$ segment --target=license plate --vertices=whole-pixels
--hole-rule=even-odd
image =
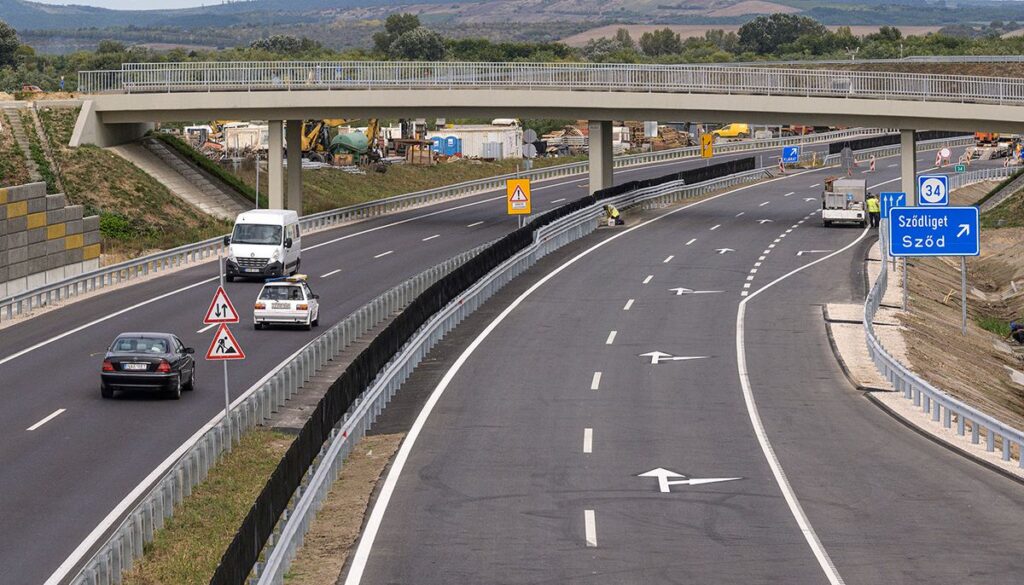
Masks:
[[[245,272],[250,273],[257,273],[261,272],[261,270],[257,268],[247,268],[246,267]]]
[[[122,369],[127,370],[141,370],[143,371],[148,369],[148,364],[144,363],[122,363]]]
[[[286,303],[272,303],[271,308],[277,310],[290,310],[291,308],[290,304]]]

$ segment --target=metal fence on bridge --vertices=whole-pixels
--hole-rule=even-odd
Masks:
[[[79,90],[86,93],[131,93],[288,90],[423,89],[501,89],[735,94],[781,96],[830,97],[1001,104],[1024,104],[1024,79],[971,76],[703,65],[486,63],[442,62],[259,61],[238,62],[130,63],[112,71],[84,71],[79,73]]]

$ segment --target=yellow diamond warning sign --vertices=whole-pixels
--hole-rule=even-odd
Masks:
[[[510,179],[506,181],[507,201],[507,213],[510,215],[527,215],[531,214],[530,179]]]

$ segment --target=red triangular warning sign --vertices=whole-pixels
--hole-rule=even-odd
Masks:
[[[204,324],[228,323],[239,323],[239,317],[225,290],[219,286],[208,309],[203,321]]]
[[[529,200],[520,186],[516,186],[515,190],[509,200],[513,202],[525,202]]]
[[[230,360],[245,359],[244,352],[225,323],[221,323],[211,343],[206,355],[206,360]]]

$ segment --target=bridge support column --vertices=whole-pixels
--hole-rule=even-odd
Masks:
[[[901,190],[906,193],[906,205],[913,206],[917,204],[917,199],[916,188],[917,184],[916,175],[916,152],[915,131],[912,129],[900,129],[901,145]]]
[[[268,209],[285,209],[283,166],[283,124],[281,120],[269,120],[268,125],[269,136],[268,147]]]
[[[286,124],[287,161],[287,209],[296,211],[301,216],[303,212],[303,198],[301,177],[302,173],[301,157],[302,151],[302,120],[288,120]]]
[[[613,186],[612,122],[608,121],[589,121],[589,190],[592,195],[596,191]]]

